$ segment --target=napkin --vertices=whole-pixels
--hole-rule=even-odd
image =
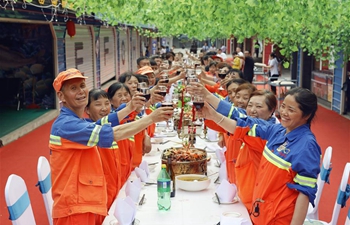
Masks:
[[[139,178],[133,181],[127,181],[126,187],[125,188],[125,192],[127,196],[129,196],[136,204],[138,201],[141,190],[142,187],[140,178]]]
[[[217,141],[218,139],[218,132],[209,128],[207,128],[207,137],[209,141]]]
[[[219,198],[221,203],[228,203],[232,202],[235,196],[236,196],[237,188],[235,184],[231,184],[225,179],[223,179],[218,187],[217,186],[216,192]]]
[[[220,164],[222,164],[225,160],[225,158],[224,149],[219,147],[219,148],[216,149],[215,152],[216,155],[218,160],[219,160]]]
[[[249,225],[251,224],[250,221],[249,221],[245,218],[238,218],[227,216],[222,215],[220,221],[220,225],[233,225],[231,224],[238,225]]]
[[[226,164],[226,160],[222,162],[219,169],[219,177],[220,183],[224,180],[228,180],[227,169]]]
[[[140,165],[138,166],[140,167],[136,167],[135,170],[136,176],[141,179],[142,182],[146,182],[148,181],[149,171],[148,163],[146,161],[142,161]]]
[[[116,200],[116,205],[114,213],[114,215],[118,221],[118,225],[131,225],[135,218],[136,210],[136,206],[132,199],[128,196],[125,199],[119,198]]]
[[[211,152],[215,153],[217,149],[221,149],[219,150],[223,149],[216,143],[205,143],[206,150],[207,152]]]

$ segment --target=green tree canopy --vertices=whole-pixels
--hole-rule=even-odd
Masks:
[[[269,40],[282,48],[282,54],[287,56],[296,51],[300,48],[314,55],[318,58],[331,56],[324,56],[325,53],[332,51],[337,52],[342,51],[348,56],[350,52],[350,15],[350,0],[233,0],[229,1],[225,0],[68,0],[69,3],[73,3],[73,7],[77,14],[94,12],[102,15],[102,19],[113,25],[121,24],[150,25],[157,27],[157,33],[151,35],[166,36],[176,36],[182,34],[201,40],[208,38],[229,38],[232,34],[240,43],[246,38],[254,37],[265,40]]]

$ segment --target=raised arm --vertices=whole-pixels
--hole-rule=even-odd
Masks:
[[[142,118],[136,121],[129,123],[113,127],[114,139],[116,141],[122,140],[128,138],[133,135],[145,129],[152,124],[157,122],[166,121],[172,117],[173,112],[173,108],[171,107],[160,107],[154,111],[149,115]]]
[[[234,133],[237,125],[237,121],[230,119],[214,110],[206,101],[204,106],[201,111],[198,112],[198,115],[206,119],[212,120],[213,121],[218,125],[230,133]]]

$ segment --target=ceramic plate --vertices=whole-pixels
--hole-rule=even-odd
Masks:
[[[242,214],[238,212],[225,212],[221,215],[228,217],[240,217]]]
[[[236,203],[239,201],[237,197],[235,197],[232,202],[220,202],[221,205],[228,205]],[[215,196],[211,199],[216,203],[218,203],[216,196]]]

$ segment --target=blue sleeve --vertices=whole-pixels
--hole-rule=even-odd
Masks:
[[[115,113],[110,113],[109,115],[102,118],[97,121],[96,120],[96,124],[100,125],[104,125],[110,123],[112,127],[117,126],[121,123],[119,123],[118,112],[113,112]]]
[[[291,189],[294,189],[304,194],[309,197],[309,201],[313,206],[316,195],[317,189],[317,177],[320,171],[321,151],[319,146],[313,136],[313,135],[306,136],[307,140],[301,140],[303,143],[300,149],[300,153],[296,154],[293,159],[292,166],[292,170],[298,174],[294,178],[294,184],[288,182],[287,186]]]
[[[159,102],[155,104],[154,105],[156,109],[161,107],[161,103]]]
[[[245,110],[234,106],[233,104],[226,101],[221,100],[217,108],[217,112],[218,112],[223,115],[227,117],[235,120],[238,118],[242,118],[246,117],[246,112]]]
[[[125,108],[126,107],[126,103],[122,103],[115,111],[119,111]]]
[[[250,136],[259,137],[263,139],[264,140],[268,140],[269,136],[274,132],[272,132],[273,126],[268,121],[261,119],[249,117],[248,116],[244,118],[238,118],[237,121],[237,126],[242,127],[250,126],[251,130],[248,135]]]
[[[113,142],[114,138],[113,130],[110,124],[100,125],[93,123],[88,122],[84,120],[70,120],[68,117],[67,119],[58,124],[56,128],[53,127],[54,132],[53,130],[52,134],[55,134],[57,131],[57,135],[70,141],[78,143],[87,146],[97,146],[105,148],[111,147]]]

